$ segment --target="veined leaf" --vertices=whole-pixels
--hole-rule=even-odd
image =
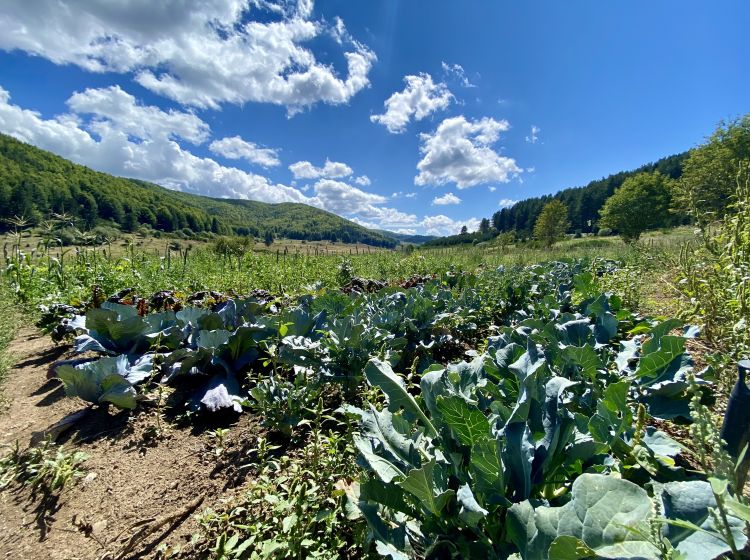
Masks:
[[[640,359],[636,372],[636,376],[641,377],[655,377],[664,369],[676,359],[683,355],[685,348],[685,343],[682,337],[666,335],[660,338],[659,348],[647,354],[646,354],[644,345],[644,353]]]
[[[708,558],[716,558],[731,549],[721,537],[709,512],[709,508],[716,508],[716,502],[710,483],[703,481],[681,481],[667,483],[662,488],[661,496],[665,517],[671,521],[664,529],[664,533],[676,549],[684,555],[687,560],[696,560]],[[728,516],[736,548],[740,551],[748,540],[743,531],[744,522],[734,516]]]
[[[490,425],[486,416],[477,408],[470,405],[462,398],[455,396],[444,397],[437,396],[437,407],[441,414],[443,420],[450,429],[464,445],[473,446],[482,440],[490,438]]]
[[[497,504],[507,502],[504,496],[505,487],[504,467],[502,461],[500,444],[498,440],[492,439],[481,440],[473,446],[470,458],[470,469],[473,477],[476,481],[476,489],[485,496],[485,503]]]
[[[648,540],[648,519],[653,515],[651,501],[646,491],[637,485],[613,476],[593,474],[583,474],[574,481],[571,493],[571,501],[560,507],[533,507],[527,502],[513,505],[508,512],[511,538],[521,551],[524,560],[544,560],[549,558],[552,543],[560,536],[575,537],[603,558],[658,558],[658,552]],[[570,545],[564,542],[551,551],[559,554],[564,544]]]
[[[441,512],[455,494],[454,490],[438,488],[435,478],[436,462],[432,459],[420,468],[410,470],[405,479],[397,484],[405,490],[415,496],[420,502],[425,509],[435,516],[439,516]]]

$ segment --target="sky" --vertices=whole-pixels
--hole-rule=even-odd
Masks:
[[[688,149],[700,143],[722,121],[750,112],[750,43],[746,35],[750,1],[636,0],[626,2],[548,1],[284,0],[2,0],[0,16],[0,131],[92,168],[198,194],[276,202],[301,202],[329,210],[366,226],[406,233],[445,235],[477,228],[479,220],[519,200],[578,185]]]

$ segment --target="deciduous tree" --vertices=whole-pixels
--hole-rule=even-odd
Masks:
[[[635,242],[643,232],[648,230],[671,225],[674,219],[669,210],[671,202],[672,181],[659,173],[654,173],[643,173],[627,179],[606,202],[601,211],[600,226],[613,229],[627,242]]]
[[[549,247],[564,236],[570,226],[568,218],[568,209],[566,205],[557,199],[553,199],[544,206],[534,226],[534,236],[546,246]]]

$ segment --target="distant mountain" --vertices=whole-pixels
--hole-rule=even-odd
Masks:
[[[117,224],[123,231],[133,231],[144,225],[166,232],[203,233],[263,236],[269,231],[277,237],[305,240],[327,240],[366,244],[383,247],[394,247],[399,243],[398,234],[373,231],[329,212],[300,203],[271,204],[254,201],[212,198],[174,191],[145,181],[117,177],[96,171],[17,140],[0,133],[0,229],[7,227],[6,220],[14,216],[25,216],[36,224],[53,213],[69,213],[86,227]]]
[[[426,235],[418,235],[402,234],[385,230],[373,230],[383,235],[397,240],[403,243],[408,243],[418,245],[426,243],[436,238],[436,236]]]

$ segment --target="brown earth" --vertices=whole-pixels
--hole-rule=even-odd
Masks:
[[[159,546],[185,551],[193,534],[200,529],[194,515],[217,502],[221,494],[232,495],[232,486],[242,481],[232,478],[238,471],[227,458],[220,463],[212,452],[207,431],[159,420],[162,437],[153,437],[157,423],[157,409],[142,407],[134,413],[92,409],[68,431],[58,436],[57,441],[68,450],[79,450],[89,455],[83,466],[85,474],[55,497],[32,496],[28,489],[15,486],[0,491],[0,558],[58,560],[120,558],[169,558],[156,550]],[[13,445],[17,439],[23,448],[43,440],[47,430],[68,415],[87,408],[86,402],[66,397],[59,381],[46,379],[49,365],[57,360],[66,358],[69,348],[57,347],[47,338],[30,328],[22,328],[9,349],[17,363],[9,373],[3,387],[8,405],[0,417],[0,444]],[[240,442],[254,440],[259,431],[252,418],[244,415],[230,427],[225,457],[242,457]],[[122,555],[124,544],[142,529],[150,529],[160,525],[126,554]]]

